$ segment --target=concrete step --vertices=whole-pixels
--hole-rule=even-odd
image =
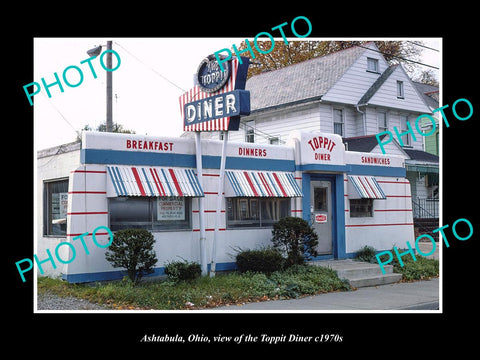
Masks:
[[[321,266],[330,268],[336,271],[339,278],[348,280],[351,286],[357,288],[362,287],[382,285],[396,282],[402,279],[402,274],[393,273],[393,265],[385,265],[385,274],[383,274],[378,264],[367,263],[363,262],[355,261],[351,259],[345,259],[343,260],[330,260],[310,262],[310,264],[316,266]]]
[[[352,287],[357,288],[363,287],[374,286],[389,284],[397,282],[402,279],[402,274],[394,273],[390,273],[392,274],[387,274],[368,277],[351,278],[347,278],[347,279]]]

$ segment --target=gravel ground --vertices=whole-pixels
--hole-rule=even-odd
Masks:
[[[37,309],[40,310],[109,310],[109,308],[104,306],[92,303],[86,300],[72,297],[61,297],[49,292],[42,294],[38,294],[37,303]]]

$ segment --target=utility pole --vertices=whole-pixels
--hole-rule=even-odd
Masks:
[[[107,82],[106,89],[107,104],[106,111],[106,132],[113,132],[112,107],[112,71],[107,70],[106,75]],[[107,57],[107,69],[112,69],[112,52],[108,51],[106,55]],[[107,50],[112,50],[112,41],[107,41]]]

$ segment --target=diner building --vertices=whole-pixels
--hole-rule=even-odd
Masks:
[[[201,141],[203,169],[202,178],[197,177],[195,140],[187,137],[172,138],[141,135],[83,131],[82,141],[42,150],[37,153],[36,190],[37,235],[35,252],[40,260],[46,258],[46,249],[52,252],[60,242],[70,242],[76,253],[75,259],[67,264],[57,263],[55,269],[48,262],[43,264],[44,275],[60,276],[71,283],[123,278],[123,269],[113,268],[105,258],[105,248],[93,245],[92,232],[99,227],[107,227],[113,232],[128,228],[143,228],[152,232],[155,239],[154,249],[158,259],[154,274],[161,275],[167,262],[183,259],[200,262],[200,216],[204,217],[207,253],[209,264],[215,228],[222,141],[207,138]],[[369,245],[380,251],[394,247],[405,248],[405,243],[414,239],[410,185],[406,177],[404,158],[398,155],[386,155],[346,150],[340,135],[315,131],[292,131],[285,144],[277,145],[228,141],[224,182],[218,228],[216,271],[235,269],[236,249],[253,249],[270,245],[272,225],[281,218],[289,216],[301,217],[311,223],[319,237],[317,260],[351,258],[362,246]],[[96,234],[96,242],[106,244],[109,240],[109,233],[101,229]],[[71,247],[63,246],[59,248],[61,259],[71,259]],[[84,240],[90,254],[85,252],[82,242],[74,239],[85,232]],[[203,215],[199,210],[199,198],[205,198]]]

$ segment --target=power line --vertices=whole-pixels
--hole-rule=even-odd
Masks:
[[[67,119],[60,110],[56,107],[52,101],[47,101],[57,112],[62,118],[75,132],[78,137],[79,133],[75,128]],[[45,94],[42,91],[41,94],[46,98],[47,98]]]
[[[415,45],[431,50],[438,52],[440,52],[439,50],[431,47],[429,47],[425,45],[411,41],[406,41],[408,42]]]
[[[384,55],[390,56],[401,60],[409,62],[414,63],[428,67],[438,70],[439,70],[439,68],[432,65],[430,65],[416,61],[408,59],[395,55],[390,54],[377,50],[371,49],[371,48],[360,45],[356,45],[359,47],[372,51],[380,53]]]
[[[284,143],[286,143],[286,141],[282,140],[277,136],[273,136],[265,132],[261,131],[250,125],[249,125],[245,122],[244,122],[240,124],[244,126],[244,128],[249,128],[253,129],[254,133],[254,134],[259,135],[263,137],[268,140],[272,139],[273,138],[278,138],[279,142]]]
[[[161,74],[153,68],[145,63],[140,59],[129,51],[123,46],[120,44],[116,42],[114,43],[119,46],[124,50],[131,56],[137,60],[139,62],[148,68],[157,75],[159,76],[174,86],[179,89],[183,92],[187,91],[185,90],[163,75]]]
[[[164,76],[150,66],[145,63],[140,59],[129,51],[123,46],[115,41],[115,44],[119,46],[134,58],[148,68],[153,72],[168,82],[184,92],[186,92],[186,90],[185,90]],[[249,127],[253,129],[255,134],[259,135],[267,139],[275,138],[277,138],[273,136],[259,130],[244,123],[243,124],[244,126]],[[285,143],[285,141],[279,139],[280,142]],[[198,94],[194,94],[194,99],[195,97]]]

